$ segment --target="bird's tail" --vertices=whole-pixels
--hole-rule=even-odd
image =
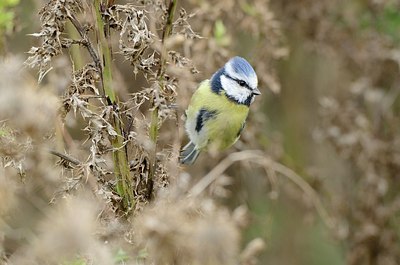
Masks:
[[[191,141],[181,150],[180,155],[180,163],[183,164],[189,165],[193,164],[199,155],[200,154],[200,150],[196,148],[196,145],[192,142]]]

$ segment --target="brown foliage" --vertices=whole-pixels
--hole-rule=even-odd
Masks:
[[[329,1],[263,1],[194,1],[164,1],[142,0],[126,4],[115,1],[91,1],[49,0],[38,13],[41,25],[38,33],[32,34],[40,43],[30,49],[25,64],[38,70],[39,86],[16,57],[11,56],[0,63],[0,263],[19,264],[256,264],[260,253],[268,246],[267,251],[274,247],[253,235],[250,240],[244,232],[257,221],[244,203],[251,195],[244,185],[231,188],[242,177],[270,196],[268,203],[286,196],[295,201],[293,208],[308,207],[320,217],[331,237],[340,242],[348,264],[368,264],[391,265],[400,263],[398,223],[400,208],[399,186],[400,158],[399,72],[398,3],[390,0],[350,1],[343,0]],[[239,142],[229,152],[204,154],[193,168],[181,168],[178,164],[179,147],[184,140],[181,116],[199,82],[211,76],[228,58],[237,54],[247,57],[257,71],[264,98],[253,103],[247,127]],[[316,160],[322,145],[324,165],[304,160],[295,162],[290,156],[291,133],[301,128],[289,128],[290,133],[270,124],[273,118],[282,124],[302,111],[291,105],[318,97],[319,106],[307,118],[315,123],[296,121],[296,125],[305,123],[307,139],[313,137],[314,145],[310,148],[307,141],[300,141],[299,146],[311,149],[309,160]],[[318,57],[329,72],[325,72],[307,56],[296,66],[296,54],[289,53],[289,49]],[[304,254],[292,253],[291,244],[285,243],[281,259],[291,264]],[[274,113],[277,108],[266,107],[287,103],[287,113]],[[303,90],[308,81],[328,87]],[[131,199],[121,187],[122,182],[133,193]],[[305,175],[304,179],[280,162],[288,165]],[[298,220],[288,220],[295,224],[294,232],[303,224]],[[328,172],[337,179],[325,179],[321,172]],[[293,63],[285,73],[284,58]],[[300,90],[294,98],[286,91]],[[309,76],[303,74],[309,68],[316,71]],[[278,81],[275,72],[279,72],[283,85]],[[125,167],[128,179],[121,179]],[[306,110],[316,105],[300,105]],[[107,61],[107,48],[113,60]],[[290,243],[297,240],[289,235]],[[263,111],[271,110],[267,117]]]

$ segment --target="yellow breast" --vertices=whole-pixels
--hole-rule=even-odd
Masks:
[[[219,149],[224,149],[229,147],[234,144],[237,140],[243,127],[249,111],[248,106],[236,103],[228,99],[224,93],[218,94],[214,93],[211,89],[209,80],[205,80],[200,86],[194,94],[187,112],[187,116],[186,129],[192,141],[201,148],[204,148],[212,144]],[[198,114],[201,109],[205,109],[209,111],[214,111],[215,115],[204,123],[204,127],[201,131],[197,131],[195,125]]]

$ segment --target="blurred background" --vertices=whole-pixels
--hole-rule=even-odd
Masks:
[[[400,102],[400,2],[395,0],[339,0],[323,1],[301,0],[235,0],[213,1],[190,0],[178,2],[179,17],[184,19],[180,31],[187,39],[175,49],[192,62],[191,73],[168,69],[177,76],[178,95],[176,100],[182,111],[200,81],[208,78],[232,56],[239,55],[248,59],[258,73],[261,95],[252,106],[248,122],[240,140],[234,147],[222,154],[202,154],[195,166],[184,170],[194,179],[200,179],[230,153],[245,150],[261,150],[264,156],[297,173],[316,193],[328,216],[328,221],[316,211],[314,198],[284,174],[267,173],[247,160],[233,164],[224,174],[228,180],[218,201],[231,210],[245,204],[250,214],[250,223],[243,232],[240,245],[244,246],[254,238],[261,237],[267,244],[259,259],[259,264],[315,265],[320,264],[367,264],[391,265],[400,264]],[[27,35],[40,30],[38,12],[45,2],[37,0],[3,0],[0,4],[0,53],[5,65],[15,57],[22,61],[26,60],[29,49],[40,44],[39,40]],[[73,52],[67,51],[51,61],[53,68],[40,85],[60,96],[70,81],[72,68],[70,61]],[[115,59],[117,86],[122,99],[149,85],[142,74],[135,75],[130,64],[116,52]],[[166,122],[160,129],[160,146],[170,146],[177,134],[170,133],[175,124]],[[67,124],[74,142],[85,138],[78,121]],[[37,71],[31,70],[29,80],[37,79]],[[180,143],[184,143],[186,139],[181,129]],[[132,1],[139,6],[147,1]],[[149,116],[149,112],[143,111],[143,116]]]

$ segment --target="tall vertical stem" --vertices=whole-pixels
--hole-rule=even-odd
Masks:
[[[102,68],[101,70],[103,87],[106,95],[108,104],[112,106],[113,108],[111,120],[112,125],[118,136],[109,137],[113,147],[114,173],[117,181],[116,190],[122,199],[124,210],[128,211],[134,207],[135,201],[132,185],[132,180],[129,167],[128,158],[124,142],[122,124],[118,106],[119,102],[112,85],[113,80],[112,77],[112,62],[111,45],[109,39],[110,36],[106,35],[107,28],[102,18],[101,11],[101,0],[94,0],[94,5],[97,27],[99,42],[99,48],[100,56],[102,59]]]
[[[163,90],[164,84],[164,80],[165,66],[167,58],[167,48],[165,44],[166,39],[170,36],[172,29],[173,24],[173,20],[178,0],[170,0],[168,10],[168,15],[166,23],[164,29],[162,39],[162,43],[161,58],[160,67],[158,72],[158,76],[159,88]],[[154,177],[156,167],[157,167],[156,155],[157,149],[157,140],[159,127],[158,125],[159,121],[158,116],[158,106],[155,106],[152,112],[149,133],[151,141],[154,143],[154,150],[152,155],[151,153],[150,176],[149,181],[152,182]]]

